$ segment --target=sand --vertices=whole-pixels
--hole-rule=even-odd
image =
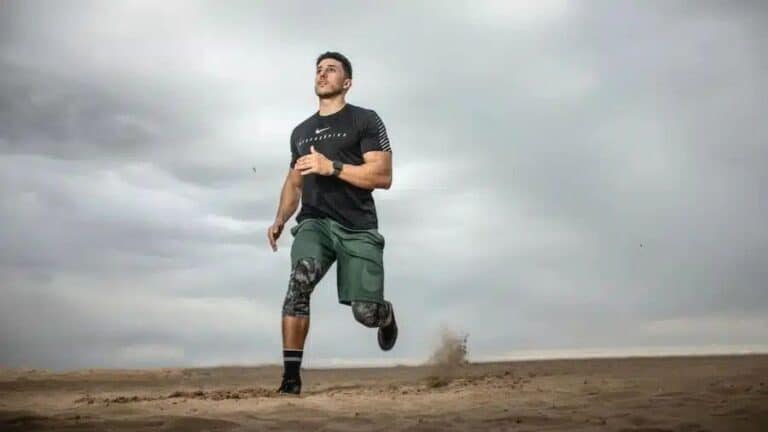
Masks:
[[[278,384],[281,369],[275,366],[186,369],[116,370],[85,370],[57,373],[35,370],[0,369],[0,431],[259,431],[263,430],[382,431],[446,431],[463,430],[528,431],[768,431],[768,355],[681,357],[531,361],[470,364],[454,367],[450,377],[433,367],[304,370],[304,393],[299,397],[276,397],[272,391]]]

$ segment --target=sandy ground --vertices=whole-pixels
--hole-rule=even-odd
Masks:
[[[560,360],[471,364],[450,368],[422,367],[304,370],[304,391],[301,397],[276,397],[271,391],[278,386],[280,367],[237,367],[192,369],[112,370],[85,370],[59,373],[31,370],[0,370],[0,431],[248,431],[252,430],[397,431],[509,430],[514,431],[768,431],[768,355],[738,356]]]

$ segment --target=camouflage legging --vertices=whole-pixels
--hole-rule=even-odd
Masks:
[[[353,301],[351,305],[355,319],[359,322],[367,327],[381,327],[388,322],[390,315],[390,307],[388,303],[381,304],[379,303],[369,302]]]
[[[291,273],[289,282],[289,286],[284,301],[282,313],[283,316],[310,316],[310,296],[315,286],[322,276],[324,272],[320,264],[316,259],[306,258],[298,261]]]

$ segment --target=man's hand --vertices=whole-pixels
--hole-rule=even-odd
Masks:
[[[315,150],[314,146],[310,146],[311,153],[300,158],[296,162],[294,168],[300,171],[302,176],[310,174],[316,174],[325,176],[329,176],[333,174],[333,168],[332,161],[327,158],[322,154]]]
[[[273,225],[268,228],[267,233],[268,240],[273,252],[277,252],[277,240],[280,236],[283,230],[284,224],[283,222],[276,220]]]

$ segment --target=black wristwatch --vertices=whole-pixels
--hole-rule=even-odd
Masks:
[[[335,176],[339,176],[339,175],[343,168],[343,165],[341,161],[336,160],[332,161],[333,171],[332,175]]]

